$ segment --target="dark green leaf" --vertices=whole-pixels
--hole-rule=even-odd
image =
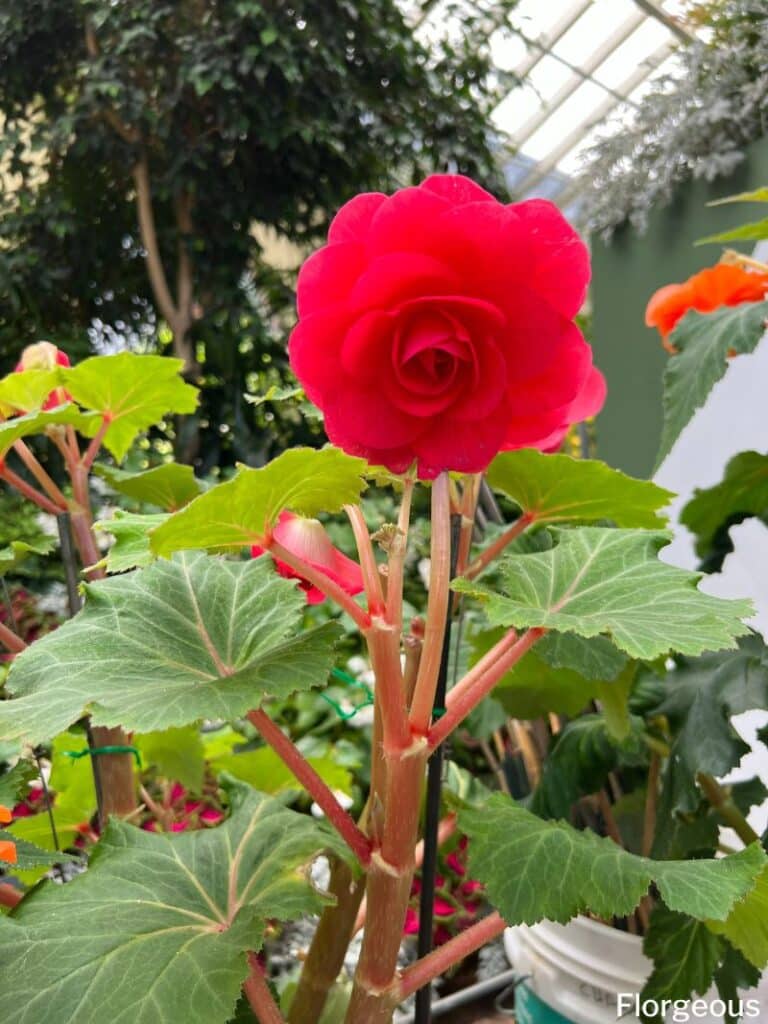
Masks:
[[[755,886],[755,881],[766,863],[766,855],[757,843],[739,853],[719,860],[654,861],[628,853],[611,840],[587,831],[579,832],[563,822],[544,821],[501,794],[494,794],[482,808],[463,810],[458,823],[469,837],[469,869],[472,877],[484,882],[490,900],[510,924],[531,924],[545,918],[563,923],[586,910],[606,919],[631,913],[654,882],[668,908],[702,920],[725,920]]]
[[[231,1016],[247,973],[246,950],[259,950],[267,919],[290,920],[322,909],[325,899],[306,879],[307,864],[334,841],[318,823],[242,786],[231,790],[233,813],[226,823],[216,828],[174,836],[153,833],[113,820],[95,852],[88,871],[66,886],[43,884],[16,909],[13,917],[0,920],[0,972],[4,992],[13,978],[15,998],[3,1006],[4,1024],[20,1024],[33,1018],[39,1024],[101,1024],[107,1006],[110,1017],[145,1024],[183,1020],[187,1024],[225,1024]]]
[[[758,302],[724,307],[707,314],[689,310],[669,337],[679,352],[670,357],[664,376],[664,422],[657,465],[668,455],[681,432],[699,408],[703,406],[712,388],[726,372],[729,353],[743,354],[753,352],[764,334],[768,308],[768,302]]]
[[[729,461],[722,482],[705,490],[697,489],[682,511],[680,520],[696,537],[696,551],[702,557],[706,557],[709,553],[718,530],[726,523],[734,523],[750,516],[764,517],[768,512],[768,456],[752,451],[747,451],[739,454]]]
[[[689,1000],[693,994],[704,994],[710,988],[722,951],[722,941],[709,930],[706,924],[684,914],[674,912],[659,904],[651,915],[649,929],[644,938],[643,951],[654,962],[654,968],[642,992],[642,998],[650,1000]]]

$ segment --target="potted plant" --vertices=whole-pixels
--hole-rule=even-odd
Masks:
[[[697,588],[698,576],[660,562],[667,491],[594,462],[553,454],[572,425],[599,411],[605,384],[573,319],[583,302],[590,269],[585,247],[552,204],[537,200],[506,207],[462,175],[439,175],[389,196],[365,193],[344,205],[331,226],[328,245],[306,260],[298,281],[299,322],[288,343],[292,366],[307,396],[324,414],[329,447],[289,449],[261,468],[245,468],[202,493],[189,473],[171,464],[114,482],[161,507],[151,514],[122,514],[109,527],[117,540],[105,559],[95,550],[86,511],[88,472],[102,444],[119,461],[138,432],[172,412],[188,412],[195,397],[168,360],[122,354],[67,367],[47,349],[45,367],[24,368],[0,382],[0,399],[10,412],[0,431],[4,453],[28,433],[56,437],[72,474],[72,494],[58,495],[30,459],[34,485],[3,463],[5,480],[72,517],[87,575],[82,609],[65,625],[27,646],[10,630],[0,632],[14,656],[0,708],[0,739],[22,753],[9,787],[29,772],[23,752],[61,754],[62,734],[88,717],[91,729],[122,729],[122,743],[88,742],[85,752],[100,770],[101,804],[114,759],[153,748],[155,761],[192,750],[202,727],[232,721],[302,787],[324,815],[322,821],[221,771],[208,778],[195,808],[174,788],[140,791],[141,801],[90,825],[88,869],[63,886],[47,880],[3,900],[11,912],[0,918],[0,975],[7,1023],[176,1019],[211,1024],[254,1016],[264,1024],[317,1020],[335,983],[366,896],[362,943],[346,1009],[333,1011],[350,1024],[385,1024],[400,1003],[512,925],[567,920],[586,910],[603,919],[630,915],[653,894],[660,916],[680,915],[719,946],[736,937],[760,900],[767,859],[759,841],[723,857],[647,856],[563,820],[548,819],[502,793],[459,809],[456,827],[467,839],[467,869],[494,909],[401,971],[398,958],[418,858],[424,777],[429,760],[516,665],[555,661],[583,680],[608,663],[599,700],[615,709],[614,729],[664,742],[665,731],[644,718],[652,698],[644,686],[636,712],[624,713],[625,696],[673,653],[682,659],[738,649],[751,604],[709,596]],[[361,635],[375,676],[369,794],[357,821],[276,713],[288,695],[321,686],[337,666],[339,637]],[[290,1008],[277,1004],[263,950],[274,923],[321,915]],[[426,615],[415,624],[404,614],[403,581],[414,495],[429,504],[430,556]],[[462,608],[479,607],[498,634],[443,698],[449,618]],[[519,513],[482,551],[471,552],[474,512],[483,476]],[[360,499],[371,481],[397,494],[398,513],[392,522],[366,522]],[[319,518],[343,515],[351,525],[357,557],[338,551]],[[342,619],[312,624],[312,601],[323,596]],[[331,868],[326,888],[312,885],[309,865],[323,855]],[[518,677],[518,691],[542,700],[537,679]]]

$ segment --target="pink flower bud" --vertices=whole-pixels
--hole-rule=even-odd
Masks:
[[[69,356],[50,342],[42,341],[25,347],[14,372],[22,372],[32,370],[54,370],[58,366],[67,367],[71,366]],[[71,396],[63,388],[57,388],[48,395],[42,407],[45,411],[54,408],[71,400]]]
[[[361,593],[364,587],[360,566],[333,545],[325,529],[319,521],[297,516],[288,511],[283,511],[272,533],[275,540],[298,558],[321,571],[351,595]],[[300,575],[296,570],[275,558],[276,570],[286,578],[299,580],[301,589],[305,591],[309,605],[324,601],[324,594]],[[264,553],[264,549],[255,544],[251,550],[252,557],[258,557]]]

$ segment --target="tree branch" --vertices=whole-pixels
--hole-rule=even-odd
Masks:
[[[132,171],[136,190],[137,213],[142,244],[145,250],[145,258],[150,281],[160,312],[170,325],[174,324],[178,317],[178,312],[168,285],[158,243],[152,202],[148,160],[146,152],[142,152]]]

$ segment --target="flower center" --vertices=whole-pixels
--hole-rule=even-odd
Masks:
[[[393,354],[395,373],[400,384],[415,395],[434,396],[453,390],[463,371],[471,369],[473,362],[471,342],[468,333],[462,324],[449,314],[433,311],[419,311],[405,317],[397,330]]]

